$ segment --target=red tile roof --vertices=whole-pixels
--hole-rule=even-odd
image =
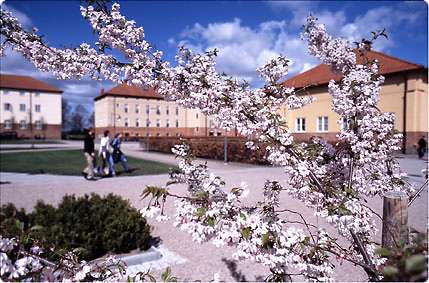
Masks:
[[[6,74],[0,74],[0,88],[7,89],[25,90],[36,91],[46,92],[53,93],[62,93],[63,91],[42,81],[33,78],[29,76],[16,75]]]
[[[116,96],[125,97],[138,98],[159,99],[163,99],[163,97],[157,94],[154,88],[145,89],[141,87],[134,86],[123,83],[107,91],[102,93],[93,100],[98,100],[108,96]]]
[[[338,81],[341,79],[341,75],[331,71],[330,67],[324,64],[321,64],[313,68],[286,80],[283,84],[289,87],[301,88],[310,86],[318,86],[328,84],[331,79]],[[368,51],[367,54],[368,59],[372,60],[377,59],[380,66],[379,73],[384,75],[402,72],[424,69],[425,67],[422,65],[415,64],[383,53],[374,51]],[[362,56],[357,56],[357,61],[362,63],[363,59]]]

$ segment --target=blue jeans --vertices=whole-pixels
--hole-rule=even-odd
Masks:
[[[113,158],[111,153],[109,152],[103,152],[101,155],[102,161],[99,167],[98,168],[98,173],[101,174],[105,174],[104,170],[107,166],[109,170],[109,174],[113,175],[111,176],[116,176]],[[105,155],[105,159],[104,157]]]
[[[122,166],[124,170],[125,171],[129,171],[129,166],[128,168],[127,160],[124,154],[121,154],[120,157],[120,161]]]
[[[112,155],[113,154],[107,153],[107,159],[109,167],[109,172],[112,176],[116,176],[114,163]]]

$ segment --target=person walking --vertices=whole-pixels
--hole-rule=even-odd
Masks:
[[[422,136],[419,140],[417,144],[418,145],[417,150],[419,159],[423,158],[427,149],[427,141],[425,140],[425,136]]]
[[[122,162],[121,163],[122,167],[125,172],[130,172],[130,169],[129,169],[126,157],[122,151],[121,152],[122,135],[123,134],[120,133],[116,134],[111,144],[112,148],[113,148],[113,152],[112,154],[114,163]]]
[[[103,136],[100,141],[99,154],[101,156],[102,160],[103,161],[101,166],[102,166],[100,171],[105,175],[110,175],[114,177],[116,176],[113,160],[110,147],[110,143],[109,130],[105,130],[107,131],[104,131]]]
[[[94,136],[95,138],[94,132],[92,128],[90,128],[86,131],[84,141],[84,154],[87,164],[82,173],[87,180],[95,180],[94,173],[95,152],[94,147]]]

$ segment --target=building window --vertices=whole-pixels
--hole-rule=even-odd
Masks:
[[[25,94],[25,92],[23,91],[21,91],[19,92],[20,96],[24,96]]]
[[[146,105],[146,114],[149,114],[150,112],[150,106],[148,105]]]
[[[140,119],[138,118],[137,117],[135,125],[136,127],[140,127]]]
[[[3,90],[2,92],[4,95],[8,95],[9,93],[9,91],[7,90]]]
[[[4,123],[4,129],[12,129],[12,120],[5,120]]]
[[[323,117],[318,117],[318,132],[327,132],[328,130],[328,117],[326,116],[321,116]]]
[[[169,119],[167,119],[166,122],[166,127],[169,128],[170,126]]]
[[[41,105],[40,104],[36,104],[35,107],[35,112],[41,112]]]
[[[200,118],[199,117],[199,114],[197,112],[196,114],[196,119]]]
[[[40,92],[36,92],[34,93],[36,97],[39,97],[40,96]]]
[[[128,113],[128,104],[124,104],[124,113]]]
[[[157,119],[156,122],[156,127],[158,127],[159,129],[160,125],[160,119]]]
[[[4,111],[11,111],[12,107],[10,103],[4,103]]]
[[[305,132],[306,130],[306,119],[304,118],[297,118],[296,121],[296,132]]]
[[[27,128],[27,124],[26,120],[20,120],[19,127],[21,129],[26,129]]]
[[[177,129],[179,126],[179,121],[177,119],[175,123],[176,127]]]
[[[129,122],[128,118],[124,118],[124,127],[128,127],[129,126]]]
[[[135,112],[136,114],[140,113],[140,106],[141,105],[137,104],[135,106]]]
[[[169,115],[169,106],[167,106],[166,109],[166,115]]]
[[[35,123],[35,127],[37,130],[41,130],[43,129],[43,125],[41,120],[36,120]]]
[[[160,135],[160,133],[156,133],[156,136],[159,137]]]
[[[150,127],[150,120],[148,119],[146,119],[146,127]]]
[[[24,104],[20,104],[20,110],[21,112],[25,112],[26,110],[26,105]]]
[[[176,107],[175,112],[177,117],[179,114],[179,107]]]
[[[157,104],[156,113],[158,115],[160,115],[161,110],[159,109],[161,109],[159,104],[158,106]]]
[[[119,108],[120,106],[119,102],[118,104],[117,102],[116,107]]]

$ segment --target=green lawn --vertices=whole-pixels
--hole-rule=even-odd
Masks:
[[[43,150],[59,148],[54,146],[50,147],[36,147],[32,148],[30,145],[27,147],[22,147],[15,146],[17,147],[11,146],[0,148],[0,152],[4,152],[20,150],[22,151],[23,150]]]
[[[24,139],[20,140],[11,140],[5,139],[7,140],[1,139],[0,142],[0,144],[6,144],[4,145],[15,144],[60,144],[64,143],[59,140],[28,140]]]
[[[86,165],[86,162],[82,150],[55,150],[50,151],[26,152],[20,152],[8,153],[4,152],[0,153],[0,171],[5,172],[15,172],[35,174],[77,175],[81,175],[81,172]],[[127,156],[129,167],[135,169],[132,173],[124,173],[120,163],[116,164],[116,170],[118,175],[125,176],[131,176],[157,174],[167,173],[172,166],[170,165],[158,162],[140,159]]]

